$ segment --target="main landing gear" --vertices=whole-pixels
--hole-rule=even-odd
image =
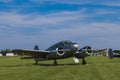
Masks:
[[[37,59],[39,58],[34,58],[35,64],[36,65],[37,65],[39,60]]]
[[[85,58],[83,56],[82,61],[83,66],[84,65],[87,64]]]
[[[35,61],[35,65],[39,64],[38,63],[38,61]]]
[[[53,65],[56,66],[59,64],[57,62],[55,58]]]

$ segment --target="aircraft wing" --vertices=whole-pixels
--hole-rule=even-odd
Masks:
[[[108,49],[98,49],[96,50],[90,50],[94,53],[101,52],[103,52]]]
[[[23,49],[15,49],[11,51],[14,53],[20,55],[26,55],[33,56],[34,57],[38,55],[41,56],[45,56],[49,54],[51,52],[49,51],[45,51],[39,50],[35,50]]]
[[[45,51],[39,50],[35,50],[23,49],[15,49],[11,51],[16,52],[22,52],[35,53],[50,53],[50,51]]]
[[[120,50],[113,50],[113,52],[120,54]]]

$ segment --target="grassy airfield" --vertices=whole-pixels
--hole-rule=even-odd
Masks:
[[[0,57],[0,80],[120,80],[120,58],[115,58],[111,60],[107,57],[87,57],[86,59],[88,64],[86,65],[82,65],[80,59],[80,64],[74,64],[73,59],[71,58],[58,60],[59,65],[57,66],[52,66],[53,62],[54,61],[47,61],[39,62],[39,65],[34,65],[33,63],[35,62],[31,59],[22,59],[21,61],[20,57]]]

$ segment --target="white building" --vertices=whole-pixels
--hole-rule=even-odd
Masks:
[[[7,53],[6,56],[15,56],[14,53]]]
[[[1,52],[0,55],[1,56],[2,56]]]

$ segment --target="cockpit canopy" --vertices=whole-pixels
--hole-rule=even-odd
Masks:
[[[62,41],[63,45],[68,45],[72,44],[72,42],[68,40],[64,40],[66,41]]]

